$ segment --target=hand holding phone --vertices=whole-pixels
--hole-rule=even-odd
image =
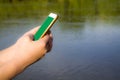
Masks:
[[[35,41],[38,40],[38,39],[43,37],[52,26],[54,24],[58,17],[57,14],[51,13],[50,13],[46,19],[38,30],[34,36],[34,39]]]

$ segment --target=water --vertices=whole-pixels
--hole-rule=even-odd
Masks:
[[[120,49],[120,25],[119,20],[120,22],[120,17],[118,16],[113,16],[115,15],[105,17],[97,16],[91,17],[87,16],[83,16],[83,17],[79,16],[79,18],[74,16],[72,18],[68,18],[65,20],[62,18],[61,20],[61,16],[65,17],[60,14],[60,17],[58,21],[56,23],[52,28],[51,30],[53,34],[54,38],[53,48],[51,52],[50,52],[41,60],[27,68],[24,72],[14,78],[13,80],[119,80],[120,78]],[[39,19],[31,18],[24,18],[26,17],[19,19],[20,18],[7,19],[3,21],[1,21],[0,26],[0,50],[5,48],[15,43],[17,39],[21,36],[27,31],[41,24],[44,19],[44,15],[43,17]],[[70,17],[70,15],[67,16]],[[75,22],[74,20],[75,17]]]
[[[117,23],[105,22],[100,20],[94,21],[86,20],[86,22],[82,23],[83,22],[69,23],[62,23],[58,21],[57,22],[52,28],[52,32],[54,36],[54,45],[52,51],[44,57],[44,58],[28,68],[22,73],[13,80],[40,80],[38,79],[47,80],[74,80],[72,79],[78,80],[82,79],[83,80],[119,80],[120,78],[120,62],[119,64],[120,56],[120,28],[120,24],[116,22]],[[9,21],[5,21],[1,23],[1,26],[5,26],[0,29],[0,37],[1,35],[0,42],[0,49],[7,47],[12,44],[25,32],[31,29],[36,26],[37,26],[39,21],[32,21],[27,20],[23,22],[23,20],[11,20]]]

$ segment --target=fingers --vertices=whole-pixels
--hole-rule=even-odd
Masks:
[[[50,29],[45,35],[46,36],[44,36],[40,39],[36,41],[33,41],[34,35],[37,31],[39,28],[39,26],[31,30],[26,33],[25,33],[24,37],[28,36],[26,37],[29,37],[26,39],[32,41],[35,45],[39,46],[43,46],[41,47],[44,48],[46,51],[47,52],[51,51],[52,47],[53,39]]]
[[[41,44],[42,46],[42,48],[43,46],[45,50],[46,48],[46,52],[52,51],[51,50],[52,48],[53,38],[51,33],[47,34],[42,38],[35,42],[39,43],[36,45]]]
[[[47,52],[51,51],[53,45],[51,44],[53,44],[53,40],[52,36],[48,35],[50,36],[50,38],[46,45],[47,51]]]
[[[51,33],[50,33],[49,37],[50,35],[50,39],[47,45],[48,45],[48,52],[51,51],[53,44],[53,37]]]
[[[39,41],[43,41],[46,45],[49,41],[50,37],[47,33],[44,37],[39,40]]]

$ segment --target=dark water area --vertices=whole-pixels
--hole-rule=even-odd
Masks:
[[[48,13],[52,11],[58,13],[59,15],[59,19],[54,25],[51,30],[53,34],[54,38],[53,48],[51,52],[50,52],[42,59],[29,67],[22,73],[14,78],[13,80],[120,80],[120,17],[119,13],[120,9],[118,4],[120,0],[112,0],[105,0],[107,1],[99,0],[94,0],[98,4],[91,5],[94,3],[91,1],[86,0],[86,2],[79,0],[81,3],[76,0],[74,1],[66,0],[62,2],[62,0],[59,3],[59,4],[53,1],[48,3],[43,1],[41,2],[48,5],[43,5],[40,9],[42,10],[37,12],[36,10],[40,10],[36,7],[40,7],[34,2],[32,3],[37,5],[33,9],[31,3],[25,5],[30,7],[30,5],[33,11],[29,11],[28,7],[26,8],[24,4],[22,3],[16,4],[18,5],[12,4],[4,5],[8,10],[7,17],[3,12],[4,16],[0,18],[5,20],[0,20],[0,50],[1,50],[15,43],[17,39],[21,36],[27,31],[41,24],[44,20]],[[8,13],[16,10],[21,12],[23,10],[24,14],[20,13]],[[13,5],[17,8],[14,10],[11,8],[6,7],[8,6],[14,7],[12,5]],[[21,10],[18,6],[21,6],[28,10],[28,12],[26,11],[22,8]],[[86,3],[88,7],[85,6],[85,2]],[[61,7],[58,5],[64,5]],[[49,6],[49,8],[47,7],[45,6]],[[58,8],[59,7],[59,9],[55,9]],[[58,1],[60,0],[55,0]],[[97,6],[99,7],[94,7]],[[50,8],[53,7],[55,8]]]

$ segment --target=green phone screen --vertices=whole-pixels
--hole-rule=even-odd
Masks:
[[[51,23],[54,19],[55,18],[53,18],[49,16],[48,16],[44,22],[39,29],[34,36],[34,39],[35,41],[42,37],[42,36],[46,31],[46,29],[48,29]]]

